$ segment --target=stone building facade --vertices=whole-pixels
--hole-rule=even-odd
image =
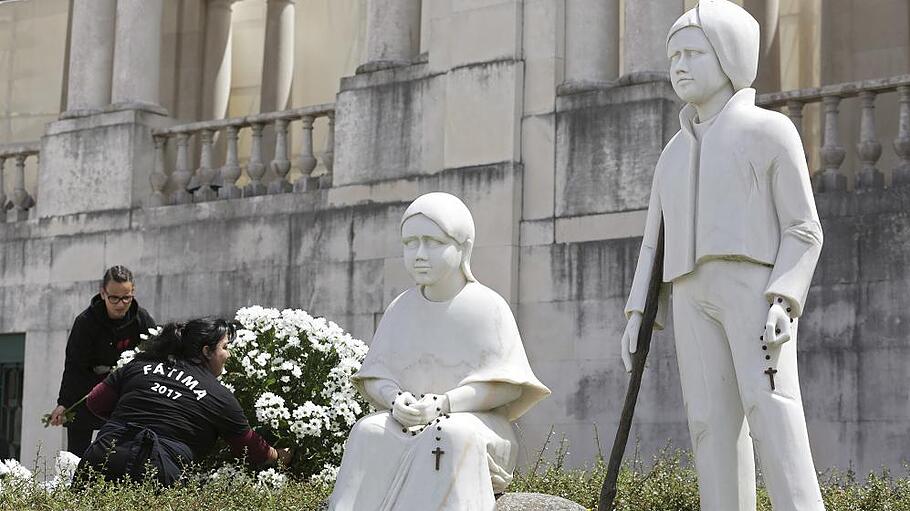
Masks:
[[[24,0],[0,3],[0,123],[0,195],[7,217],[0,224],[0,373],[4,367],[3,342],[19,344],[23,384],[21,405],[9,405],[9,441],[25,461],[64,446],[62,430],[41,428],[39,418],[54,406],[68,330],[110,264],[127,264],[137,275],[137,299],[162,322],[209,314],[228,316],[244,304],[302,308],[329,317],[367,341],[387,304],[407,286],[396,226],[407,203],[421,193],[440,189],[462,196],[478,220],[474,272],[513,306],[533,368],[554,394],[520,422],[526,458],[530,460],[552,429],[570,441],[569,463],[583,465],[610,448],[627,382],[619,355],[623,307],[634,269],[653,168],[662,147],[678,128],[678,102],[666,78],[664,44],[667,28],[692,1],[672,0],[200,0]],[[827,240],[799,336],[801,377],[814,452],[818,467],[897,468],[910,457],[909,335],[910,223],[907,214],[910,168],[910,10],[903,0],[745,0],[767,34],[758,86],[762,104],[787,112],[803,132]],[[671,332],[659,332],[654,343],[633,433],[645,456],[664,445],[689,446]]]

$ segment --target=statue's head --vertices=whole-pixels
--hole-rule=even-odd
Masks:
[[[467,281],[477,281],[470,270],[470,261],[475,235],[475,228],[472,215],[463,202],[452,194],[439,192],[434,192],[420,196],[408,207],[403,216],[400,227],[406,269],[418,285],[431,286],[460,272]]]
[[[751,15],[738,5],[728,0],[700,0],[696,7],[688,11],[676,21],[669,31],[667,39],[667,52],[670,63],[670,79],[675,92],[684,101],[697,105],[703,104],[722,91],[731,88],[734,92],[750,86],[756,77],[758,64],[760,40],[758,23]]]

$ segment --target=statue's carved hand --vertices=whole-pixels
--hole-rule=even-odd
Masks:
[[[775,300],[769,309],[764,332],[764,339],[767,344],[771,346],[779,346],[790,340],[792,319],[787,311],[789,305],[786,299],[781,299],[782,301]]]
[[[632,354],[636,353],[637,347],[638,335],[641,327],[642,319],[642,314],[638,312],[632,312],[623,334],[621,342],[621,357],[627,372],[631,372],[632,368]]]
[[[421,416],[422,424],[427,424],[440,415],[449,413],[450,409],[449,401],[447,396],[443,394],[425,394],[413,407],[421,412]]]
[[[426,424],[426,422],[421,422],[423,413],[414,406],[419,401],[409,392],[403,392],[396,396],[392,405],[392,415],[394,419],[405,427],[411,427]]]

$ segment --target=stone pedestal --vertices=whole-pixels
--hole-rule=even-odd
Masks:
[[[40,199],[36,205],[38,218],[44,218],[97,211],[127,209],[138,206],[151,193],[149,176],[154,166],[154,147],[151,135],[151,129],[168,126],[170,118],[146,111],[131,109],[57,121],[48,125],[47,134],[42,138],[39,180]]]

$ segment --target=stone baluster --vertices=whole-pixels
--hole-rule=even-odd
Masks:
[[[315,117],[307,115],[301,118],[302,128],[302,136],[301,149],[298,164],[303,175],[295,182],[294,187],[295,191],[300,192],[313,190],[318,187],[318,178],[311,176],[312,172],[315,168],[317,164],[317,160],[314,155],[313,144],[313,128]]]
[[[213,131],[209,129],[204,129],[199,132],[199,138],[201,145],[200,162],[192,181],[188,188],[193,191],[194,197],[194,202],[203,202],[217,199],[217,194],[212,187],[212,182],[215,172],[212,166]]]
[[[331,188],[333,180],[334,138],[334,112],[331,112],[327,114],[328,121],[325,148],[322,159],[326,172],[319,177],[320,180],[319,185],[320,188]]]
[[[846,177],[838,171],[844,160],[846,153],[845,149],[839,142],[838,117],[841,97],[836,95],[823,97],[825,111],[824,144],[821,149],[821,153],[824,169],[818,180],[818,192],[842,191],[846,189]]]
[[[236,186],[236,182],[239,178],[241,174],[241,170],[238,157],[238,126],[234,125],[230,125],[226,129],[227,150],[225,164],[221,169],[218,179],[218,196],[222,199],[241,198],[241,190]]]
[[[288,181],[288,176],[291,166],[288,157],[288,146],[287,142],[288,128],[288,119],[280,118],[275,121],[274,127],[276,139],[275,144],[275,156],[270,165],[275,177],[268,186],[268,194],[276,194],[285,193],[291,191],[292,187]]]
[[[175,187],[171,200],[171,204],[186,204],[192,202],[192,195],[187,191],[188,185],[192,177],[190,167],[188,147],[190,134],[186,133],[179,133],[177,136],[177,152],[175,170],[171,176]]]
[[[898,87],[900,107],[899,105],[899,125],[898,134],[893,143],[894,150],[900,159],[900,161],[893,171],[892,178],[892,186],[900,186],[910,184],[910,84]]]
[[[802,136],[802,124],[804,103],[798,100],[789,100],[787,103],[787,114],[800,134]]]
[[[243,188],[243,197],[262,195],[266,193],[266,189],[262,182],[262,179],[265,173],[265,166],[262,160],[262,133],[264,124],[257,122],[251,124],[251,133],[252,137],[250,158],[247,170],[251,181]]]
[[[14,218],[17,220],[26,220],[28,217],[28,210],[35,205],[34,199],[28,192],[25,187],[25,164],[28,154],[17,154],[15,157],[15,167],[13,197],[12,201],[14,206]]]
[[[0,224],[6,221],[6,212],[9,207],[8,199],[5,190],[5,180],[4,180],[6,156],[0,156]]]
[[[165,164],[167,137],[163,136],[153,136],[153,140],[155,151],[155,156],[153,170],[149,178],[152,190],[152,194],[149,200],[149,205],[154,207],[157,206],[162,206],[167,203],[167,199],[164,193],[168,182],[168,177],[165,170]]]
[[[884,176],[875,166],[882,153],[882,146],[877,139],[875,127],[875,106],[876,92],[866,90],[859,93],[862,103],[862,108],[860,141],[857,145],[857,151],[863,166],[856,179],[856,189],[865,189],[880,188],[884,186]]]

